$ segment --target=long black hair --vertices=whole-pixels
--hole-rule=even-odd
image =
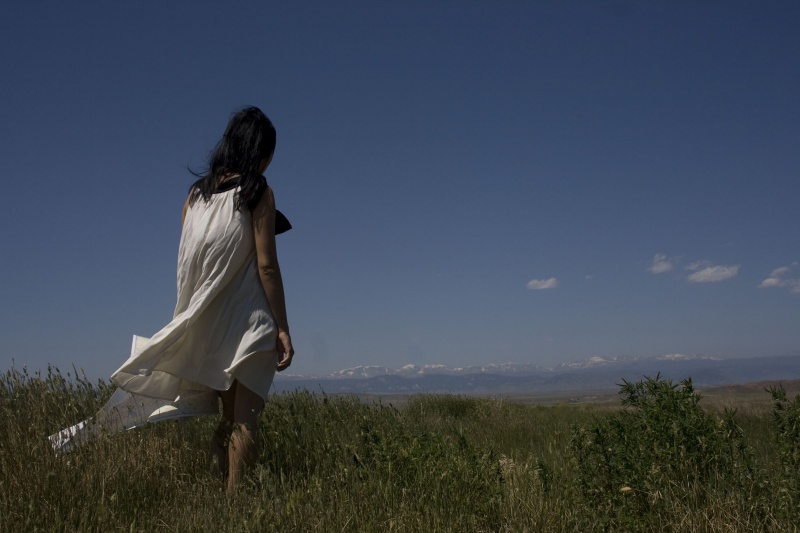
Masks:
[[[255,107],[245,107],[231,116],[223,136],[210,155],[207,169],[204,173],[190,172],[200,178],[190,188],[190,204],[200,200],[208,201],[222,180],[231,176],[238,175],[239,190],[235,198],[235,205],[238,210],[245,208],[252,210],[257,204],[266,186],[265,178],[259,174],[259,166],[262,160],[271,158],[276,142],[276,131],[271,122],[261,110]]]

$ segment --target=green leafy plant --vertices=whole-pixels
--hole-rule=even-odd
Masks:
[[[599,513],[607,524],[621,526],[639,525],[658,522],[658,517],[669,514],[675,505],[685,505],[690,502],[703,503],[710,494],[742,489],[752,481],[755,471],[752,454],[744,442],[742,432],[735,419],[735,413],[726,410],[720,418],[707,413],[699,407],[700,395],[696,393],[689,378],[676,385],[657,376],[636,383],[624,382],[620,388],[623,410],[609,416],[594,419],[592,423],[574,430],[570,448],[578,469],[578,483],[581,495],[593,513]]]
[[[780,459],[780,473],[777,477],[778,492],[782,510],[793,522],[798,519],[799,512],[797,507],[800,502],[800,394],[796,395],[793,399],[789,399],[785,389],[782,385],[767,388],[773,400],[773,409],[772,416],[776,429],[776,437]]]

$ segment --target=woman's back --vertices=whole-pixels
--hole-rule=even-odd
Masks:
[[[189,298],[200,292],[201,288],[198,284],[207,283],[218,285],[226,285],[234,273],[230,268],[245,264],[255,254],[251,212],[236,210],[234,198],[237,188],[232,188],[213,194],[208,201],[200,199],[189,206],[184,221],[178,255],[178,271],[177,275],[178,297],[175,314],[182,312],[189,306]]]
[[[154,336],[145,348],[127,361],[114,376],[115,381],[130,391],[147,396],[171,399],[188,389],[202,389],[227,390],[236,379],[262,397],[266,399],[279,358],[275,348],[277,329],[258,275],[251,212],[236,209],[235,198],[238,187],[211,195],[208,201],[198,199],[187,208],[179,249],[177,278],[178,298],[172,322]]]

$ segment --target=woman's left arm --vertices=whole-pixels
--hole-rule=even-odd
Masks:
[[[275,205],[272,190],[266,187],[258,204],[252,211],[253,226],[258,270],[263,289],[278,328],[277,348],[282,356],[277,368],[279,372],[290,365],[294,354],[287,317],[283,283],[277,256],[275,233]]]

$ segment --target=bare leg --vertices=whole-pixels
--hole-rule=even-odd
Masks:
[[[245,470],[253,464],[257,458],[258,453],[257,444],[258,418],[264,406],[264,400],[258,395],[237,381],[236,380],[229,390],[222,393],[224,423],[227,419],[233,431],[229,435],[227,450],[227,489],[229,493],[233,493],[243,477]]]
[[[236,387],[238,382],[234,382],[228,390],[219,392],[223,405],[223,417],[211,438],[210,447],[210,451],[212,458],[216,459],[216,465],[218,474],[223,482],[227,484],[228,470],[228,446],[233,428],[234,412],[234,400]]]

